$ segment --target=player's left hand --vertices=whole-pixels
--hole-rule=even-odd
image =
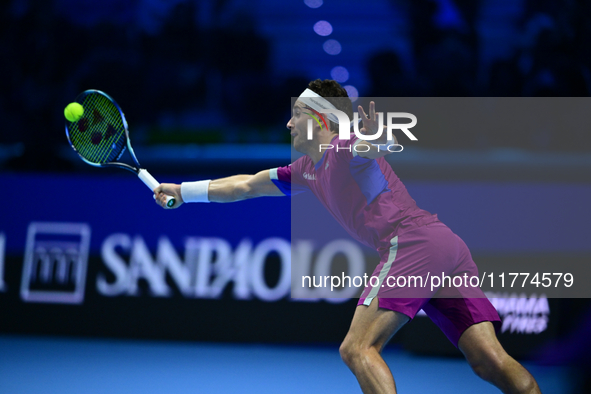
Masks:
[[[358,111],[360,116],[363,123],[363,127],[358,131],[362,134],[367,135],[374,135],[379,132],[380,123],[378,120],[378,116],[375,110],[375,102],[371,101],[369,104],[369,115],[367,115],[361,105],[358,106]],[[370,141],[375,144],[378,143],[385,143],[387,139],[387,135],[384,131],[378,139]],[[382,127],[385,128],[385,127],[382,120]]]

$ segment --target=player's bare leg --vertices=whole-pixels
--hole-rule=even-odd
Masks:
[[[369,306],[359,305],[356,310],[349,331],[340,348],[340,353],[343,360],[355,375],[364,394],[375,393],[396,393],[396,387],[392,373],[381,356],[382,349],[391,338],[409,319],[406,315],[386,309],[378,308],[378,300],[374,299]]]
[[[504,393],[525,393],[529,394],[540,393],[540,390],[535,380],[529,372],[520,364],[506,353],[496,336],[493,326],[490,322],[483,322],[471,326],[461,336],[458,343],[459,348],[465,356],[468,362],[476,374],[483,379],[491,383],[497,387]]]

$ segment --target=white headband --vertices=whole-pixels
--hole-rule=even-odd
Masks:
[[[315,92],[309,89],[307,89],[299,96],[298,101],[300,101],[311,108],[319,112],[324,109],[331,109],[338,110],[333,104]],[[329,120],[339,125],[339,120],[336,114],[330,113],[325,113],[325,114]],[[356,123],[353,119],[350,123],[351,128]],[[360,119],[357,120],[359,123]]]
[[[311,108],[319,112],[324,109],[337,109],[334,105],[324,98],[315,92],[309,89],[307,89],[299,96],[298,101],[300,101]],[[330,121],[339,124],[338,117],[334,114],[325,114]]]

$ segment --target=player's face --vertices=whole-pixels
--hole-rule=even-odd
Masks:
[[[313,140],[307,140],[307,131],[308,119],[312,120],[313,119],[309,114],[310,112],[303,103],[296,102],[292,110],[292,116],[287,125],[288,128],[293,139],[293,145],[295,150],[306,154],[308,149],[314,146],[314,138],[316,135],[315,131],[313,134]],[[316,131],[315,121],[313,130]]]

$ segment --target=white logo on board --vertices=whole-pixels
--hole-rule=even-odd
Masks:
[[[90,228],[87,224],[81,223],[46,222],[31,222],[28,227],[20,293],[23,300],[29,302],[40,302],[78,304],[83,302],[84,296],[90,239]]]

